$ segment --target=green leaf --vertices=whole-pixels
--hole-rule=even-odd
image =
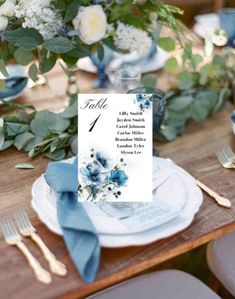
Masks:
[[[78,59],[77,57],[71,57],[70,55],[66,54],[61,54],[61,57],[63,61],[64,61],[66,65],[73,67],[77,63]]]
[[[18,163],[20,164],[16,164],[14,167],[18,169],[34,169],[34,166],[32,164],[28,163]]]
[[[124,23],[128,24],[137,28],[145,29],[145,24],[142,19],[138,16],[133,16],[135,15],[131,14],[126,13],[126,14],[120,16],[119,18],[120,22],[124,22]]]
[[[108,37],[109,38],[106,38],[102,40],[103,44],[107,45],[109,48],[115,51],[117,51],[117,48],[115,44],[114,43],[112,38]]]
[[[6,31],[4,34],[4,39],[8,41],[10,43],[14,45],[16,45],[19,39],[24,38],[24,37],[31,38],[39,45],[43,43],[43,38],[42,36],[36,29],[32,28],[19,28],[15,30]]]
[[[39,77],[38,79],[38,69],[36,64],[35,63],[33,64],[29,67],[28,74],[29,76],[32,80],[34,82],[38,81]]]
[[[205,64],[200,70],[200,76],[199,83],[202,85],[206,85],[208,81],[209,78],[208,77],[210,73],[211,69],[211,64]]]
[[[61,37],[55,37],[46,41],[45,40],[44,46],[46,49],[57,54],[61,54],[66,53],[70,51],[75,48],[72,42],[68,39],[64,37],[60,36]]]
[[[211,91],[201,91],[203,92],[198,92],[195,97],[195,99],[192,105],[192,119],[196,121],[200,121],[206,119],[212,109],[215,105],[217,101],[217,95],[215,92]]]
[[[203,57],[199,54],[193,54],[194,63],[197,68],[198,65],[199,64],[203,61]]]
[[[5,139],[5,137],[3,133],[1,133],[0,136],[0,151],[4,143]]]
[[[124,17],[122,16],[131,15],[132,13],[132,5],[130,3],[127,3],[123,4],[115,5],[111,12],[110,21],[113,22],[117,20],[121,20],[119,19]]]
[[[194,81],[192,73],[189,72],[185,70],[181,72],[180,72],[177,77],[178,81],[179,87],[181,90],[185,90],[189,89],[194,85]]]
[[[22,49],[26,51],[28,51],[35,50],[37,47],[37,43],[33,38],[26,36],[28,37],[24,37],[17,39],[16,44],[16,46],[18,46]]]
[[[6,122],[7,128],[7,132],[8,136],[15,136],[28,130],[29,128],[29,126],[27,124],[13,123]]]
[[[160,47],[166,51],[171,51],[175,50],[175,41],[171,38],[165,37],[161,37],[163,38],[159,38],[157,42],[157,43],[159,46]]]
[[[169,103],[168,107],[170,110],[178,112],[179,111],[183,110],[189,106],[193,101],[193,100],[192,96],[179,96],[170,100]]]
[[[78,101],[74,101],[71,105],[66,108],[60,115],[64,118],[72,118],[78,115]]]
[[[58,161],[64,159],[66,154],[65,151],[66,150],[61,149],[59,150],[52,152],[54,153],[49,152],[45,154],[46,157],[52,160]]]
[[[74,137],[71,141],[71,149],[74,155],[77,155],[78,151],[78,136],[77,135],[75,136]]]
[[[176,58],[174,57],[172,57],[168,59],[165,64],[164,69],[166,72],[171,74],[174,73],[177,68],[178,64]]]
[[[51,112],[44,110],[46,111],[41,111],[36,113],[35,117],[32,121],[30,127],[31,127],[31,131],[37,136],[44,137],[51,131],[58,132],[63,132],[67,129],[70,124],[70,121],[62,117],[58,114]]]
[[[69,36],[78,36],[79,38],[80,34],[80,31],[76,29],[72,29],[74,30],[70,30],[68,33]]]
[[[0,59],[0,72],[6,77],[10,76],[9,75],[5,65],[5,61],[4,63],[3,59]]]
[[[170,126],[164,126],[166,125],[162,126],[160,130],[160,134],[168,141],[171,141],[175,139],[177,135],[177,132],[175,128]]]
[[[43,74],[48,72],[55,66],[57,59],[57,55],[56,55],[52,53],[51,53],[49,57],[47,59],[46,55],[41,62],[40,60],[39,67],[40,73],[44,73]]]
[[[10,44],[7,42],[5,42],[1,41],[1,55],[2,59],[6,62],[11,60],[13,58],[12,55],[10,47]]]
[[[19,121],[25,123],[29,124],[33,118],[34,117],[34,113],[29,113],[31,114],[24,112],[26,111],[20,111],[19,114]]]
[[[155,88],[157,83],[157,76],[154,74],[147,74],[143,75],[142,79],[142,83],[143,87],[148,88]]]
[[[76,1],[72,3],[71,4],[68,8],[65,14],[64,18],[64,22],[66,23],[72,21],[72,19],[74,19],[77,14],[79,5],[78,1]]]
[[[43,138],[44,137],[40,137],[36,136],[37,137],[32,138],[29,143],[28,143],[24,146],[24,150],[27,152],[28,152],[34,148],[38,143],[42,142]]]
[[[201,121],[205,119],[206,119],[206,118],[208,114],[207,108],[206,110],[204,106],[201,102],[195,101],[192,105],[192,119],[196,121]]]
[[[33,60],[34,57],[32,52],[30,51],[26,51],[20,48],[19,48],[14,52],[14,56],[18,64],[22,65],[26,65]]]
[[[217,65],[221,67],[224,67],[225,65],[225,58],[223,56],[219,55],[215,55],[213,58],[212,63]]]
[[[17,135],[14,142],[14,146],[19,150],[20,150],[26,146],[34,137],[34,135],[29,132],[24,132],[24,133]]]
[[[2,146],[0,150],[1,151],[2,151],[8,148],[13,145],[14,141],[15,140],[6,140]]]

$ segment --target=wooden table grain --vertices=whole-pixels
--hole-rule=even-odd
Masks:
[[[22,207],[26,209],[38,231],[49,247],[54,251],[58,258],[68,266],[69,273],[66,278],[53,277],[53,283],[48,286],[42,285],[35,280],[31,270],[24,259],[16,248],[6,245],[2,238],[0,242],[0,290],[2,299],[9,298],[13,299],[28,298],[32,299],[73,298],[83,298],[104,288],[137,275],[146,270],[150,269],[160,263],[225,234],[235,229],[235,172],[231,170],[225,170],[219,164],[215,156],[215,149],[223,144],[228,144],[235,149],[235,138],[232,134],[229,116],[233,107],[229,107],[204,122],[189,124],[185,134],[174,141],[166,144],[155,144],[163,157],[169,157],[207,185],[224,196],[230,199],[233,205],[231,209],[225,209],[219,206],[210,198],[204,194],[204,202],[190,227],[172,237],[145,246],[116,249],[102,249],[101,263],[95,282],[88,284],[83,282],[71,261],[68,255],[62,238],[50,232],[39,220],[30,205],[31,197],[31,188],[34,180],[46,170],[48,160],[40,158],[31,160],[24,153],[11,149],[0,153],[0,218],[11,216],[17,208]],[[63,80],[63,76],[59,71],[52,74],[51,79],[57,87],[53,92],[46,87],[38,87],[28,91],[18,102],[34,104],[38,109],[50,108],[56,110],[67,102],[61,97],[56,97],[54,92],[62,92],[62,84],[58,84]],[[91,80],[95,76],[78,73],[78,80],[82,92],[91,89]],[[27,244],[35,255],[46,268],[48,267],[39,251],[30,241],[26,240]],[[13,165],[24,162],[30,162],[36,167],[31,170],[25,170],[15,169]]]

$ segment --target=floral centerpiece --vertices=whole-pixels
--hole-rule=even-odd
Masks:
[[[74,66],[80,58],[91,55],[92,53],[97,52],[101,60],[104,54],[104,44],[116,51],[146,53],[153,42],[157,43],[162,47],[169,50],[173,50],[175,43],[171,38],[159,38],[159,32],[162,24],[169,26],[176,34],[177,39],[179,40],[179,24],[175,17],[176,15],[181,14],[181,10],[174,6],[168,5],[156,0],[119,0],[113,1],[95,0],[0,0],[0,31],[1,45],[0,70],[5,76],[7,72],[4,65],[13,59],[20,65],[26,65],[30,64],[28,72],[30,77],[35,82],[38,78],[38,74],[43,74],[48,72],[54,67],[57,60],[61,59],[69,66]]]
[[[101,61],[104,55],[104,46],[108,46],[115,51],[129,52],[136,51],[141,54],[148,52],[152,43],[156,43],[161,47],[169,51],[174,50],[177,41],[180,42],[181,24],[175,17],[183,12],[178,8],[156,0],[114,0],[110,1],[100,0],[0,0],[0,71],[7,77],[7,70],[5,65],[13,60],[20,65],[28,66],[28,73],[33,81],[37,81],[39,74],[45,74],[53,68],[58,60],[64,62],[69,68],[75,66],[80,58],[97,53]],[[60,160],[77,154],[77,102],[75,96],[68,107],[62,113],[55,113],[47,111],[37,111],[32,107],[18,105],[10,102],[7,106],[18,111],[17,115],[6,115],[0,118],[0,151],[13,146],[28,153],[29,157],[42,156],[55,160]],[[170,27],[174,33],[176,38],[160,37],[160,33],[162,25]],[[69,95],[78,95],[76,89]],[[0,80],[0,87],[4,87],[4,81]]]

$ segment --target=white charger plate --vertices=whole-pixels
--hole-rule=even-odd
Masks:
[[[169,161],[161,158],[156,158],[159,166],[162,167],[167,167],[174,170],[175,172],[181,179],[184,184],[186,195],[187,200],[180,214],[176,217],[170,221],[154,228],[140,233],[116,235],[112,234],[99,234],[100,242],[103,247],[117,247],[134,246],[147,244],[170,236],[184,229],[190,225],[202,202],[203,198],[201,190],[197,186],[194,179],[186,172],[181,168]],[[34,191],[37,189],[33,189],[33,193],[32,206],[36,212],[43,223],[52,231],[57,234],[62,234],[61,230],[58,224],[56,216],[56,210],[51,205],[51,210],[47,210],[48,213],[45,213],[45,209],[42,209],[35,200],[35,196]],[[44,193],[40,193],[41,200],[45,195]],[[50,200],[51,196],[49,192],[49,195],[47,199]]]
[[[99,234],[126,234],[139,233],[163,224],[171,220],[179,214],[183,207],[186,201],[185,190],[182,180],[174,173],[174,170],[161,168],[156,175],[155,171],[158,164],[158,159],[153,157],[153,188],[156,186],[157,182],[161,183],[161,179],[167,178],[162,185],[161,184],[153,194],[153,200],[158,210],[161,206],[163,202],[167,208],[161,209],[161,213],[158,213],[153,220],[144,225],[136,226],[135,225],[131,228],[123,224],[123,222],[110,216],[93,203],[82,203],[87,212],[96,229]],[[40,211],[39,213],[45,215],[54,222],[58,228],[59,226],[56,214],[56,196],[53,190],[48,185],[43,175],[36,180],[32,187],[33,203],[34,208]],[[175,193],[168,193],[173,188]],[[159,175],[159,179],[157,179],[157,174]]]

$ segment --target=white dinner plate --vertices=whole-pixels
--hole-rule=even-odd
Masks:
[[[163,224],[152,229],[147,230],[141,233],[127,234],[108,234],[100,233],[100,242],[103,247],[122,247],[134,245],[144,245],[172,235],[184,229],[190,225],[203,200],[201,190],[197,187],[193,178],[181,168],[169,161],[160,158],[156,158],[159,166],[173,169],[177,175],[182,180],[187,199],[185,204],[179,215],[175,217],[171,220]],[[57,234],[61,234],[62,233],[57,221],[56,214],[56,210],[52,205],[48,205],[48,209],[45,210],[45,206],[43,206],[42,200],[40,201],[35,200],[35,190],[40,190],[40,198],[46,198],[49,203],[52,199],[51,195],[53,191],[45,192],[45,188],[41,188],[40,184],[46,185],[44,180],[37,180],[34,185],[33,192],[32,206],[43,223],[52,231]],[[42,203],[41,207],[39,203]]]
[[[192,177],[185,171],[171,162],[163,159],[159,160],[159,164],[164,165],[168,164],[170,167],[174,166],[177,170],[179,175],[184,182],[185,186],[187,199],[186,203],[179,216],[176,217],[170,221],[162,225],[142,233],[136,234],[118,236],[114,235],[110,235],[104,234],[100,235],[100,242],[103,247],[114,248],[145,245],[171,236],[187,228],[191,224],[203,201],[203,197],[202,193],[200,189],[196,184],[194,178]]]
[[[165,170],[163,166],[157,173],[159,176],[153,174],[153,186],[157,186],[155,182],[161,183],[161,178],[168,178],[157,189],[153,194],[153,199],[154,203],[150,210],[149,204],[145,204],[149,211],[150,216],[155,208],[156,209],[160,210],[160,213],[155,213],[153,219],[144,224],[138,225],[139,221],[137,219],[137,225],[128,225],[128,220],[126,221],[121,221],[112,217],[97,206],[97,204],[91,203],[82,203],[87,212],[96,229],[99,234],[129,234],[142,232],[160,225],[169,221],[178,215],[184,206],[186,199],[184,185],[182,181],[175,173],[174,169],[169,169]],[[41,213],[45,214],[48,218],[52,218],[54,223],[58,226],[56,214],[56,196],[53,190],[48,186],[43,175],[33,184],[32,192],[34,208],[39,209]],[[158,163],[158,159],[153,157],[153,170],[156,170]],[[173,189],[175,192],[168,192]],[[164,209],[161,208],[163,204]],[[129,223],[131,223],[130,219]]]

